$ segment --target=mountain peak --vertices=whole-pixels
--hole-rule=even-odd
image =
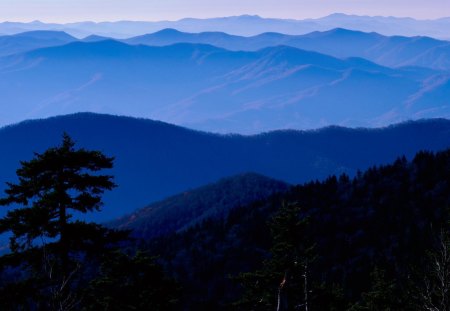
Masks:
[[[163,29],[153,33],[155,36],[156,34],[163,35],[183,34],[186,32],[182,32],[176,29],[172,28],[166,28],[164,29]]]
[[[83,42],[92,42],[108,40],[112,40],[111,38],[107,37],[100,36],[96,35],[90,35],[82,39]]]
[[[265,19],[258,15],[243,14],[245,15],[235,16],[235,18],[246,20],[261,20]]]
[[[375,33],[369,33],[357,30],[353,30],[345,28],[339,27],[324,31],[315,31],[308,34],[304,35],[304,37],[314,38],[325,37],[329,36],[329,37],[333,36],[337,37],[341,36],[349,37],[353,37],[362,36],[374,36],[383,37],[382,35]]]
[[[16,34],[14,37],[25,37],[39,39],[43,40],[54,39],[60,39],[73,41],[77,40],[76,38],[70,35],[63,31],[49,30],[35,30],[33,31],[29,31]]]

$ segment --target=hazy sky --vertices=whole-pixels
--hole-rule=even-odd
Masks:
[[[406,16],[422,19],[431,19],[450,16],[450,0],[0,0],[0,21],[30,21],[35,20],[59,22],[66,22],[88,20],[98,21],[115,20],[174,20],[186,17],[197,17],[201,18],[247,14],[256,14],[267,17],[293,18],[297,19],[321,17],[336,12],[363,15]]]

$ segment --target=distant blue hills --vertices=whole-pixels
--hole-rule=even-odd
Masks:
[[[159,21],[155,22],[135,21],[100,22],[79,22],[63,24],[47,23],[36,21],[30,23],[10,22],[0,23],[0,33],[7,34],[13,34],[33,30],[53,30],[64,31],[79,38],[94,35],[106,37],[126,38],[157,31],[168,28],[173,28],[181,31],[192,32],[218,31],[238,35],[250,36],[268,32],[275,32],[296,35],[309,33],[315,31],[325,31],[337,28],[343,28],[371,32],[376,32],[386,35],[418,36],[418,35],[449,39],[450,18],[444,18],[433,20],[417,20],[410,18],[399,18],[393,17],[348,15],[337,13],[322,18],[298,20],[290,19],[264,18],[254,15],[246,15],[203,19],[187,18],[176,21]]]
[[[124,42],[95,37],[80,41],[62,33],[35,32],[6,38],[21,40],[29,37],[32,42],[42,40],[43,46],[36,49],[22,45],[22,51],[0,58],[0,126],[24,120],[85,111],[151,118],[200,130],[224,133],[236,132],[249,134],[278,129],[311,129],[330,125],[376,127],[412,119],[450,117],[450,86],[448,42],[428,38],[385,37],[375,34],[336,29],[332,31],[295,37],[278,34],[266,34],[249,38],[237,37],[219,33],[187,34],[169,30],[147,36],[129,39]],[[239,47],[238,40],[243,50],[228,50],[233,45]]]
[[[361,57],[381,65],[391,67],[417,66],[445,70],[450,69],[450,42],[421,36],[410,37],[394,36],[384,36],[374,32],[364,32],[338,28],[327,31],[316,31],[303,35],[288,35],[280,33],[264,33],[254,36],[247,37],[227,34],[222,32],[208,32],[194,33],[182,32],[175,29],[164,29],[157,32],[120,40],[109,37],[90,35],[80,41],[91,42],[107,40],[116,40],[133,45],[165,46],[180,43],[202,44],[211,45],[233,51],[255,51],[266,48],[283,45],[321,53],[340,58]],[[8,36],[0,36],[0,57],[44,47],[48,47],[66,44],[79,40],[61,31],[31,31]]]
[[[279,33],[265,33],[250,37],[235,36],[218,32],[186,33],[171,29],[167,29],[151,34],[130,38],[122,41],[131,44],[142,44],[154,46],[163,46],[182,42],[187,43],[208,44],[227,49],[237,51],[241,50],[252,51],[274,46],[283,45],[318,52],[339,58],[358,57],[364,58],[384,66],[394,67],[415,66],[446,70],[450,69],[450,42],[426,37],[405,37],[397,36],[387,37],[374,32],[370,33],[349,30],[340,28],[336,28],[325,32],[316,31],[305,35],[287,35]]]
[[[18,33],[20,34],[5,36],[0,36],[0,57],[28,51],[39,48],[62,45],[72,42],[77,41],[76,38],[71,36],[64,32],[60,31],[29,31],[31,32]]]
[[[115,157],[115,166],[111,173],[119,187],[105,195],[105,211],[92,216],[92,220],[107,221],[130,213],[153,202],[214,182],[225,177],[252,172],[292,184],[324,179],[330,175],[346,173],[352,175],[371,166],[391,162],[401,155],[411,157],[420,150],[441,150],[450,147],[450,121],[441,119],[410,122],[378,129],[353,129],[338,127],[329,127],[312,131],[277,131],[250,136],[232,135],[221,135],[199,132],[157,121],[88,113],[81,113],[39,120],[28,121],[0,129],[0,192],[7,181],[15,181],[15,171],[19,166],[19,161],[32,159],[34,152],[41,152],[60,143],[64,130],[73,137],[79,147],[100,150],[106,154]]]

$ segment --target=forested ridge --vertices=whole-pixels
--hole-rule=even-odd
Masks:
[[[0,230],[11,234],[10,253],[0,257],[0,303],[7,310],[350,310],[448,310],[450,306],[450,249],[449,218],[450,196],[450,149],[435,153],[423,150],[410,160],[401,156],[392,164],[373,167],[352,177],[344,174],[289,187],[285,184],[254,174],[246,174],[224,180],[184,196],[178,196],[135,213],[129,231],[81,221],[71,218],[74,211],[85,213],[98,211],[102,205],[102,194],[116,186],[112,175],[100,173],[113,167],[114,159],[94,150],[79,149],[66,133],[60,145],[35,155],[31,161],[23,161],[17,171],[18,183],[9,183],[0,204],[7,206],[15,203],[19,208],[9,209],[7,215],[0,220]],[[184,223],[169,230],[148,227],[165,226],[174,216],[179,214]],[[148,215],[160,218],[162,222],[144,220]]]
[[[238,207],[247,205],[256,200],[261,200],[269,197],[275,193],[280,193],[288,190],[291,187],[286,183],[254,173],[246,173],[222,179],[217,182],[196,189],[188,190],[182,193],[152,204],[135,212],[108,223],[108,227],[131,230],[133,237],[149,240],[160,236],[164,236],[173,232],[181,232],[198,224],[205,220],[213,218],[224,218],[228,216],[229,212]]]
[[[188,309],[276,310],[278,289],[287,271],[298,269],[297,274],[289,275],[285,283],[288,302],[283,310],[304,310],[302,268],[290,266],[308,257],[309,306],[310,310],[423,310],[426,277],[433,278],[434,273],[430,254],[438,253],[448,231],[450,195],[450,150],[438,153],[419,152],[411,162],[402,157],[390,165],[374,167],[351,178],[345,175],[333,176],[322,182],[316,181],[293,187],[288,193],[275,195],[268,199],[234,209],[226,219],[211,219],[180,234],[175,234],[148,242],[148,246],[153,253],[161,255],[160,261],[186,288],[184,302]]]
[[[119,116],[83,113],[25,122],[0,129],[0,194],[4,189],[5,182],[15,181],[15,172],[20,160],[29,160],[35,152],[41,152],[58,143],[63,132],[67,132],[82,147],[100,150],[116,158],[111,172],[118,186],[104,195],[105,212],[86,215],[88,221],[106,222],[134,212],[138,209],[171,196],[212,183],[224,178],[248,172],[253,172],[293,184],[303,183],[315,179],[324,180],[330,175],[345,173],[353,176],[358,169],[364,170],[372,165],[388,164],[401,155],[411,158],[420,150],[440,151],[450,145],[450,121],[445,119],[422,120],[394,125],[385,128],[365,129],[354,129],[339,127],[330,127],[312,131],[276,131],[252,136],[232,135],[217,135],[199,132],[157,121]],[[0,217],[5,216],[0,210]]]

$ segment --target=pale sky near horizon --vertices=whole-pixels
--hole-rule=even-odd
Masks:
[[[40,20],[46,22],[59,22],[59,23],[90,20],[95,21],[137,20],[147,21],[174,20],[187,17],[203,18],[250,14],[255,14],[266,17],[302,19],[322,17],[336,12],[349,14],[411,17],[418,19],[433,19],[450,16],[450,0],[0,0],[0,21],[27,21]]]

